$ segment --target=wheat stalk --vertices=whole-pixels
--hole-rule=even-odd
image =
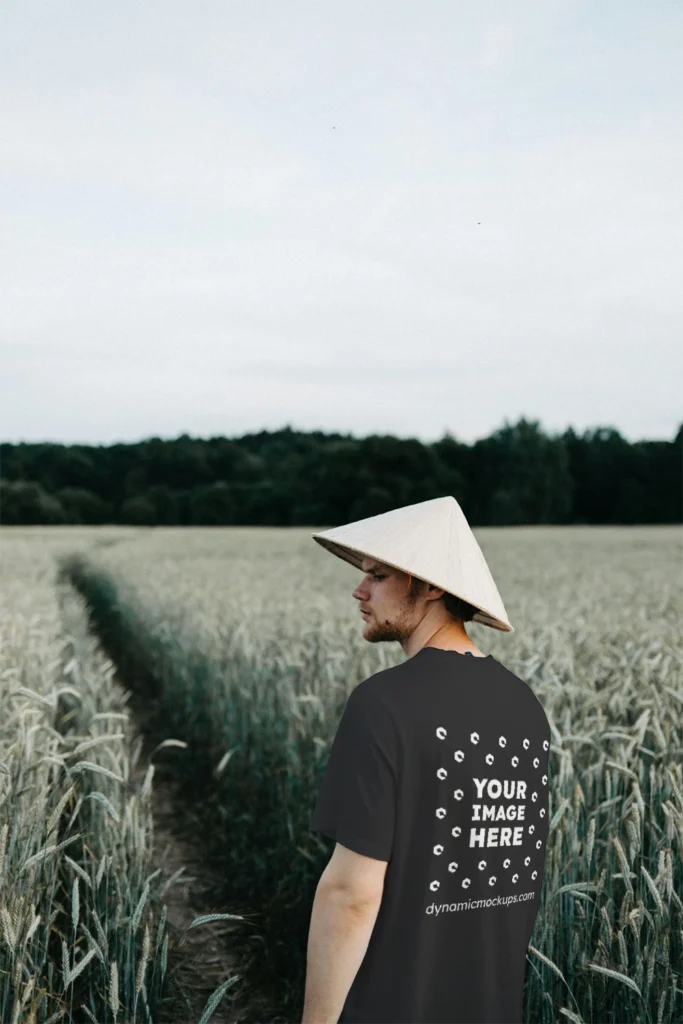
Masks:
[[[119,1009],[119,983],[118,966],[116,960],[112,960],[110,964],[109,1000],[109,1004],[116,1021],[116,1019]]]

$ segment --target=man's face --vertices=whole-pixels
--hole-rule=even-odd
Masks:
[[[410,577],[407,573],[366,557],[362,563],[363,579],[351,595],[359,601],[359,608],[370,613],[362,618],[364,625],[363,636],[368,642],[391,641],[405,642],[415,629],[424,613],[424,600],[409,594]]]

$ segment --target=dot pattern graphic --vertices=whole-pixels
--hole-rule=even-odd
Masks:
[[[467,861],[475,876],[476,887],[485,884],[487,889],[509,892],[511,884],[523,893],[526,884],[537,880],[542,864],[544,840],[533,836],[538,823],[542,836],[547,834],[540,822],[546,817],[549,740],[531,742],[528,736],[520,739],[510,735],[489,735],[475,731],[469,733],[469,742],[461,735],[450,744],[448,730],[441,724],[434,728],[440,762],[452,757],[458,767],[452,770],[459,788],[446,789],[449,772],[444,763],[437,768],[438,792],[435,819],[444,825],[435,827],[435,839],[432,848],[434,858],[429,888],[434,893],[444,885],[449,893],[453,883],[448,876],[455,876],[455,883],[465,890],[473,885],[473,877],[463,877],[459,862]],[[506,752],[497,768],[494,748]],[[477,861],[476,852],[486,853]],[[454,816],[460,824],[452,824]]]

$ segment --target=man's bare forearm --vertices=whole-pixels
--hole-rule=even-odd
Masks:
[[[306,981],[302,1024],[337,1024],[348,992],[365,955],[378,913],[381,900],[360,905],[350,901],[348,894],[330,887],[319,886],[314,899],[308,938]]]

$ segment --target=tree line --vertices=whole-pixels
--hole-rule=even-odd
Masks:
[[[579,435],[571,428],[553,436],[544,432],[537,422],[522,418],[469,445],[459,441],[449,432],[432,444],[383,434],[356,438],[349,434],[298,431],[291,428],[228,437],[163,439],[156,437],[134,443],[95,445],[20,442],[0,444],[0,520],[3,525],[69,524],[322,526],[340,524],[450,493],[459,501],[471,525],[574,524],[675,524],[683,520],[683,422],[672,441],[627,441],[613,428],[596,428]]]

